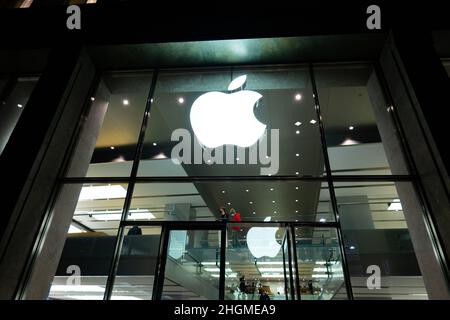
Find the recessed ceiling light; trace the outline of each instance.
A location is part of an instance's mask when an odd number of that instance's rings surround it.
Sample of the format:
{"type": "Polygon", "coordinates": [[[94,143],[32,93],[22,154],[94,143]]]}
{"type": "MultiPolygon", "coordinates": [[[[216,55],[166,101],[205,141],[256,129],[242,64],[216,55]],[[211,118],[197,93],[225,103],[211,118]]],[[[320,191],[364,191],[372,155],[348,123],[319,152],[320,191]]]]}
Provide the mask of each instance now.
{"type": "Polygon", "coordinates": [[[349,126],[349,130],[354,130],[354,126],[349,126]]]}
{"type": "Polygon", "coordinates": [[[317,121],[313,119],[309,122],[312,124],[315,124],[317,121]]]}
{"type": "Polygon", "coordinates": [[[222,195],[223,194],[227,192],[224,190],[221,191],[222,195]]]}
{"type": "Polygon", "coordinates": [[[249,189],[244,190],[247,192],[249,192],[249,189]]]}
{"type": "Polygon", "coordinates": [[[206,161],[209,163],[211,163],[211,160],[209,159],[206,161]]]}
{"type": "Polygon", "coordinates": [[[116,148],[113,146],[111,146],[110,149],[113,150],[116,148]]]}
{"type": "Polygon", "coordinates": [[[295,202],[299,202],[298,198],[297,200],[296,198],[295,202]]]}
{"type": "Polygon", "coordinates": [[[237,157],[236,160],[239,161],[239,157],[237,157]]]}
{"type": "Polygon", "coordinates": [[[299,134],[300,134],[300,131],[298,130],[294,133],[299,134]]]}
{"type": "Polygon", "coordinates": [[[350,250],[354,250],[355,249],[355,245],[354,247],[353,245],[349,247],[350,250]]]}
{"type": "Polygon", "coordinates": [[[91,101],[95,101],[95,97],[91,97],[90,99],[91,101]]]}
{"type": "Polygon", "coordinates": [[[326,219],[324,218],[320,218],[319,222],[323,222],[321,223],[326,222],[326,219]]]}
{"type": "Polygon", "coordinates": [[[254,210],[253,212],[254,216],[256,213],[254,210]]]}
{"type": "Polygon", "coordinates": [[[24,106],[21,104],[17,104],[18,109],[19,108],[22,108],[24,106]]]}
{"type": "Polygon", "coordinates": [[[295,210],[295,213],[298,213],[298,210],[295,210]]]}
{"type": "Polygon", "coordinates": [[[295,100],[298,101],[300,101],[302,97],[301,94],[297,93],[295,96],[295,100]]]}
{"type": "Polygon", "coordinates": [[[297,190],[299,190],[299,187],[297,186],[294,188],[297,190]]]}
{"type": "Polygon", "coordinates": [[[152,104],[154,100],[153,99],[152,97],[150,100],[150,101],[152,104]]]}
{"type": "Polygon", "coordinates": [[[296,157],[299,157],[299,153],[296,153],[296,157]]]}
{"type": "Polygon", "coordinates": [[[299,175],[299,172],[294,173],[297,175],[299,175]]]}
{"type": "Polygon", "coordinates": [[[274,188],[270,188],[270,191],[274,191],[274,188]]]}
{"type": "Polygon", "coordinates": [[[129,100],[125,99],[122,101],[124,103],[122,104],[126,106],[129,105],[129,100]]]}
{"type": "Polygon", "coordinates": [[[272,203],[275,203],[275,200],[273,200],[272,203]]]}
{"type": "Polygon", "coordinates": [[[265,158],[268,159],[270,157],[266,155],[265,158]]]}
{"type": "Polygon", "coordinates": [[[294,123],[296,127],[297,126],[300,126],[301,124],[302,123],[298,121],[294,123]]]}
{"type": "Polygon", "coordinates": [[[157,142],[156,144],[154,141],[153,146],[157,146],[157,142]]]}
{"type": "Polygon", "coordinates": [[[278,211],[274,211],[272,212],[276,214],[277,212],[278,211]]]}
{"type": "Polygon", "coordinates": [[[231,205],[231,203],[229,202],[226,204],[231,205]]]}
{"type": "Polygon", "coordinates": [[[184,102],[184,98],[183,97],[179,97],[178,99],[178,103],[183,104],[184,102]]]}
{"type": "Polygon", "coordinates": [[[249,204],[253,204],[252,200],[251,202],[250,200],[249,204]]]}

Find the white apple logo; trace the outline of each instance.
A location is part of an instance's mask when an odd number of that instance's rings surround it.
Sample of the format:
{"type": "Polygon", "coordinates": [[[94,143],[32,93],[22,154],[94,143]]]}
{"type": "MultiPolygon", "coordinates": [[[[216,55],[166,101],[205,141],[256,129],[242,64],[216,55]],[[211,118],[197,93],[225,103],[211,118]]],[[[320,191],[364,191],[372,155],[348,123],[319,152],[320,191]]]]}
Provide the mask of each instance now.
{"type": "MultiPolygon", "coordinates": [[[[247,236],[247,245],[251,253],[255,258],[259,258],[265,256],[273,258],[273,257],[277,256],[280,250],[281,246],[276,240],[275,236],[278,229],[277,227],[253,227],[248,230],[247,236]]],[[[271,217],[268,217],[263,220],[266,222],[271,221],[271,217]]]]}
{"type": "MultiPolygon", "coordinates": [[[[229,144],[236,145],[240,147],[248,147],[256,143],[263,134],[267,126],[257,120],[253,112],[256,102],[263,96],[257,92],[249,90],[241,90],[231,93],[226,93],[215,91],[209,92],[202,95],[195,100],[191,108],[190,115],[190,120],[192,128],[197,138],[202,145],[212,149],[222,145],[229,144]]],[[[233,91],[240,88],[242,89],[246,81],[246,74],[233,80],[228,87],[228,91],[233,91]]]]}

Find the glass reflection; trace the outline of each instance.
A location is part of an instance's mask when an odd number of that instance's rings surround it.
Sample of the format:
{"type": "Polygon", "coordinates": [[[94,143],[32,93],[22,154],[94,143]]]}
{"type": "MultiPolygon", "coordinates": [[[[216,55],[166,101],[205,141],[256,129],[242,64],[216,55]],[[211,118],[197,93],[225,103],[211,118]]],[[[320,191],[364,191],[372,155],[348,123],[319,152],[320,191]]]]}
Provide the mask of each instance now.
{"type": "Polygon", "coordinates": [[[144,148],[138,172],[138,176],[239,176],[280,175],[322,175],[323,157],[320,145],[320,139],[308,71],[303,69],[261,68],[232,70],[201,70],[194,72],[163,72],[159,73],[144,142],[144,148]],[[250,147],[239,149],[232,145],[239,145],[239,141],[245,137],[254,135],[250,128],[255,127],[259,133],[261,123],[268,131],[261,138],[261,146],[256,139],[244,139],[250,147]],[[218,136],[226,146],[213,149],[203,148],[199,140],[218,136]],[[232,80],[245,75],[246,82],[242,86],[231,90],[227,90],[232,80]],[[208,127],[206,135],[199,137],[202,127],[208,127]],[[194,132],[191,121],[196,119],[196,130],[194,132]],[[249,95],[249,105],[244,95],[249,95]],[[181,164],[172,162],[179,159],[181,164]]]}
{"type": "Polygon", "coordinates": [[[372,66],[362,65],[347,65],[345,66],[318,66],[314,68],[321,111],[324,127],[331,169],[333,174],[338,175],[375,175],[392,174],[380,135],[380,130],[386,127],[385,120],[376,122],[380,112],[386,112],[384,105],[382,110],[376,111],[377,106],[371,96],[375,90],[372,83],[375,73],[372,66]],[[379,128],[380,124],[385,127],[379,128]]]}
{"type": "MultiPolygon", "coordinates": [[[[87,185],[75,184],[70,184],[63,187],[61,193],[54,210],[54,215],[72,217],[71,222],[68,218],[67,235],[63,248],[54,248],[61,256],[50,289],[48,299],[81,300],[99,300],[103,299],[107,279],[115,245],[118,227],[127,188],[127,184],[91,184],[87,185]]],[[[115,295],[114,299],[120,299],[120,295],[115,295]]]]}
{"type": "Polygon", "coordinates": [[[341,219],[341,223],[354,297],[360,299],[427,299],[427,295],[408,229],[407,220],[408,212],[407,207],[403,208],[405,203],[409,204],[409,209],[414,210],[410,201],[417,202],[409,182],[347,182],[345,183],[335,183],[335,191],[341,219]],[[366,283],[367,277],[366,269],[372,265],[379,266],[381,273],[381,290],[369,290],[366,283]]]}
{"type": "Polygon", "coordinates": [[[268,216],[272,217],[272,221],[300,221],[331,222],[335,220],[331,210],[330,198],[327,186],[318,181],[313,182],[307,181],[296,182],[278,181],[269,182],[261,181],[227,182],[157,183],[136,183],[132,199],[130,213],[127,217],[128,220],[144,220],[156,221],[160,220],[183,221],[215,221],[220,219],[219,210],[222,206],[229,217],[232,210],[239,212],[240,220],[245,221],[264,221],[268,216]]]}
{"type": "Polygon", "coordinates": [[[137,142],[140,131],[152,78],[151,73],[147,72],[132,73],[122,72],[117,72],[103,75],[94,96],[90,98],[90,108],[87,116],[84,120],[83,125],[68,171],[68,177],[106,177],[129,176],[135,155],[137,142]]]}

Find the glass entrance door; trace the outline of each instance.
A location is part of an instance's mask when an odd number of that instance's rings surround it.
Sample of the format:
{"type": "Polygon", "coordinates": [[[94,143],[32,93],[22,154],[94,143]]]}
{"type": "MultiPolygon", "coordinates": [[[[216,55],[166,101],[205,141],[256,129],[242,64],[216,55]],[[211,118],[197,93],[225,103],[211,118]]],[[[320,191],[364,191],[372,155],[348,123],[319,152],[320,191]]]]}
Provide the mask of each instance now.
{"type": "Polygon", "coordinates": [[[158,297],[162,300],[218,300],[220,297],[221,233],[221,229],[169,229],[165,237],[166,249],[162,259],[161,270],[158,283],[158,297]]]}

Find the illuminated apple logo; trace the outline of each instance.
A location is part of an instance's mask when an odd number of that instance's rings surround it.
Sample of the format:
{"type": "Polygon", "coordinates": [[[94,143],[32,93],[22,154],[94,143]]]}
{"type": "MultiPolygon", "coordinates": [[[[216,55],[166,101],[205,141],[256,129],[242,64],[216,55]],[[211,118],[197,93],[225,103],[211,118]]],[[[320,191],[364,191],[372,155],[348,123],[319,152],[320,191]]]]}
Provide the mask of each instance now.
{"type": "Polygon", "coordinates": [[[263,96],[257,92],[249,90],[242,90],[247,80],[246,74],[235,79],[229,84],[228,89],[229,93],[214,91],[203,94],[195,100],[191,108],[190,115],[190,120],[192,128],[197,138],[202,145],[212,149],[227,144],[236,145],[240,147],[248,147],[253,145],[264,133],[266,126],[257,120],[253,112],[254,106],[263,96]]]}
{"type": "MultiPolygon", "coordinates": [[[[278,229],[277,227],[253,227],[248,230],[247,236],[247,245],[252,255],[256,258],[260,258],[264,256],[270,257],[272,258],[278,255],[280,250],[281,246],[276,240],[276,233],[278,229]]],[[[263,220],[267,222],[271,220],[271,217],[268,217],[263,220]]]]}

